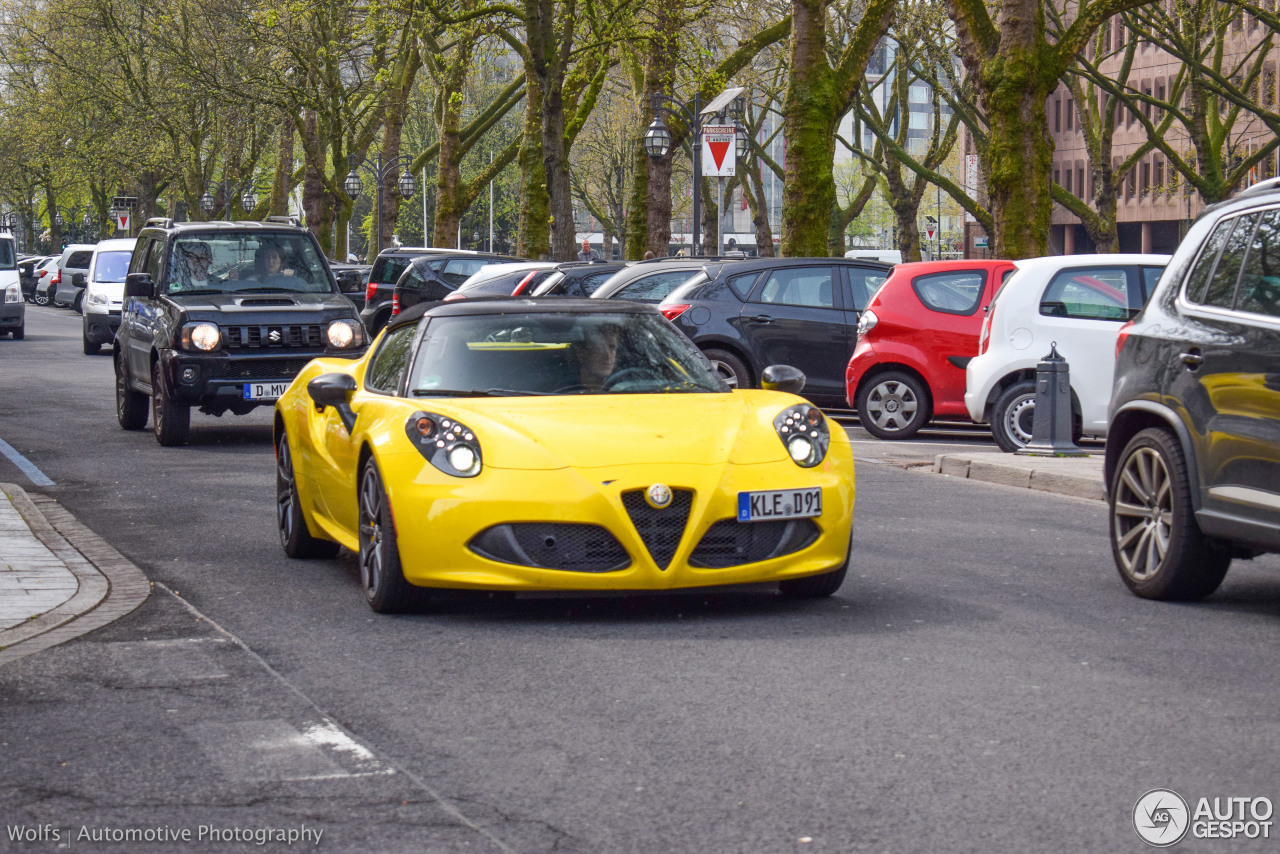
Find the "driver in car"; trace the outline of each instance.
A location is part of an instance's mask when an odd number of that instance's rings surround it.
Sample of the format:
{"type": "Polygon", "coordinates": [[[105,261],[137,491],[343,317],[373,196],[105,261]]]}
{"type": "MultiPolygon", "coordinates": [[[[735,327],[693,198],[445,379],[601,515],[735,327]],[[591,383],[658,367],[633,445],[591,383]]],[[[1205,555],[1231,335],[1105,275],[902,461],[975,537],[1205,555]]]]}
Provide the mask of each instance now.
{"type": "Polygon", "coordinates": [[[177,291],[216,288],[222,284],[222,279],[209,273],[213,258],[210,246],[203,242],[180,243],[176,252],[178,264],[177,279],[170,288],[177,291]]]}
{"type": "Polygon", "coordinates": [[[573,349],[578,362],[581,386],[591,391],[603,390],[606,382],[613,373],[616,365],[620,333],[620,329],[614,325],[606,325],[591,328],[587,331],[582,342],[573,349]]]}

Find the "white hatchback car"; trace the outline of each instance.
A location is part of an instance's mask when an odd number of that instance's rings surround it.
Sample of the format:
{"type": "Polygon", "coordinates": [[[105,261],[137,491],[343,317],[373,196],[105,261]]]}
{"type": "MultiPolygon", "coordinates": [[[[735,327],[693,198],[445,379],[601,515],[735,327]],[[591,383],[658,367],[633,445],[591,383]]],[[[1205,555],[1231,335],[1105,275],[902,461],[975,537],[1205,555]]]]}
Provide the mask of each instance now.
{"type": "Polygon", "coordinates": [[[1009,453],[1031,442],[1036,366],[1050,351],[1051,343],[1069,364],[1075,437],[1106,435],[1115,361],[1115,343],[1121,326],[1142,310],[1170,256],[1149,254],[1062,255],[1018,261],[1018,270],[1003,285],[988,308],[979,339],[979,354],[967,364],[965,405],[973,421],[990,423],[997,445],[1009,453]]]}
{"type": "Polygon", "coordinates": [[[89,265],[83,302],[83,351],[87,356],[98,353],[102,345],[111,343],[120,324],[124,295],[124,284],[137,238],[105,239],[95,246],[89,265]]]}

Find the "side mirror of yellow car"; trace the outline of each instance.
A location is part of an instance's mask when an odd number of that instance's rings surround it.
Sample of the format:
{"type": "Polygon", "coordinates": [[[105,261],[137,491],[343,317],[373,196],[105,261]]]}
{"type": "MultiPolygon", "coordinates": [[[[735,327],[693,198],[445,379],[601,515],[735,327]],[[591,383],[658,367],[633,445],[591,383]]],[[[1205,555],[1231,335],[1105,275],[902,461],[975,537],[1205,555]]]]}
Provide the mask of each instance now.
{"type": "Polygon", "coordinates": [[[307,390],[316,407],[317,412],[323,412],[325,408],[331,406],[336,409],[349,435],[355,424],[356,416],[350,404],[357,389],[356,380],[349,374],[335,372],[322,375],[308,383],[307,390]]]}
{"type": "Polygon", "coordinates": [[[765,390],[773,390],[799,394],[803,389],[806,383],[806,378],[803,372],[796,368],[786,365],[771,365],[763,371],[761,379],[761,387],[765,390]]]}

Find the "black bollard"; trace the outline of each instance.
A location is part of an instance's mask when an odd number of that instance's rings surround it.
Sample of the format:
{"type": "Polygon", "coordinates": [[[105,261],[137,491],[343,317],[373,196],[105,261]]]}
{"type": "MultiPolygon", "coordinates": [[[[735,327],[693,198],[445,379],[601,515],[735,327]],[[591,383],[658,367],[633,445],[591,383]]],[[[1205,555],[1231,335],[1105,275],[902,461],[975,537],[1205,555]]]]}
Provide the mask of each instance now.
{"type": "Polygon", "coordinates": [[[1037,364],[1035,409],[1033,415],[1033,432],[1032,441],[1017,453],[1027,455],[1082,456],[1086,453],[1073,442],[1071,394],[1069,378],[1069,363],[1056,351],[1056,342],[1052,342],[1050,352],[1037,364]]]}

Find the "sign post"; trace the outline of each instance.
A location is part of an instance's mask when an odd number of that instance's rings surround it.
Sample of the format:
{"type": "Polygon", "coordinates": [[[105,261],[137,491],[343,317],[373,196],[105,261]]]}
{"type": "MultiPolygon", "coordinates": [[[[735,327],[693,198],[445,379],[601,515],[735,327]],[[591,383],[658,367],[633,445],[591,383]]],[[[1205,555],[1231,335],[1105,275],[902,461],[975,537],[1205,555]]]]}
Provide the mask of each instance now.
{"type": "Polygon", "coordinates": [[[702,158],[704,165],[704,175],[718,177],[717,210],[717,235],[716,256],[723,255],[724,190],[727,178],[736,176],[736,150],[737,128],[733,125],[704,125],[702,133],[702,158]]]}

